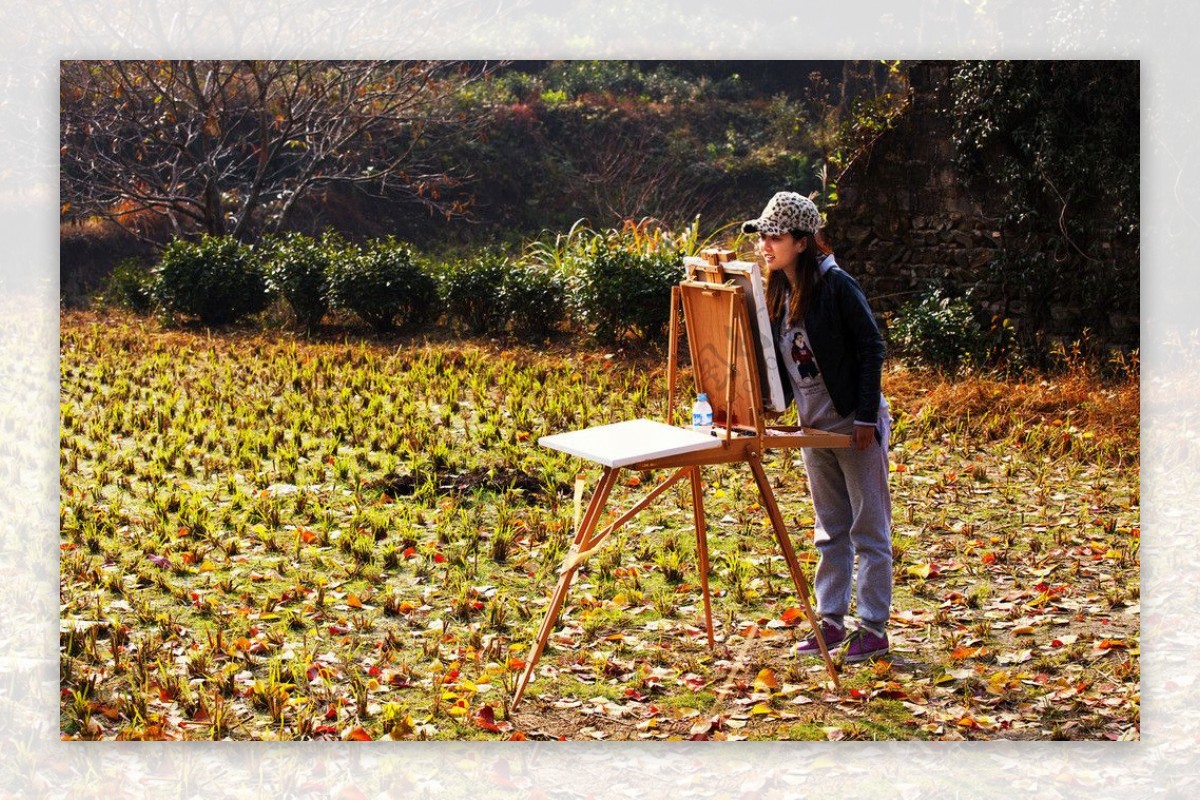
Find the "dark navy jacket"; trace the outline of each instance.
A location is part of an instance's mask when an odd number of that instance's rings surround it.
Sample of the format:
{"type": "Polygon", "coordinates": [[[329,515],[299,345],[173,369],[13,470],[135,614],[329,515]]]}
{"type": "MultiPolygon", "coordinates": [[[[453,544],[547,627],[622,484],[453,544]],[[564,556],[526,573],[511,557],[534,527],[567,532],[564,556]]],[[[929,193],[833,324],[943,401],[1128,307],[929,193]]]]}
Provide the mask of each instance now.
{"type": "MultiPolygon", "coordinates": [[[[815,295],[805,315],[804,324],[813,354],[838,414],[853,415],[856,422],[876,424],[881,400],[881,375],[884,356],[884,342],[862,289],[854,278],[840,268],[830,255],[821,263],[822,273],[815,286],[815,295]]],[[[794,393],[778,346],[783,322],[781,317],[772,321],[772,335],[786,403],[791,402],[794,393]]]]}

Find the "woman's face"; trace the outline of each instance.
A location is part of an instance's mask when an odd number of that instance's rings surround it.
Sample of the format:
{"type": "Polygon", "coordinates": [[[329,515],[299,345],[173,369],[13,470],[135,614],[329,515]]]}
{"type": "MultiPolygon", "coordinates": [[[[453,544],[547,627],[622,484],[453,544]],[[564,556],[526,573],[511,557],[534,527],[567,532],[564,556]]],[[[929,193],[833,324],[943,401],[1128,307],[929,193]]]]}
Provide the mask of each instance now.
{"type": "Polygon", "coordinates": [[[759,242],[759,250],[769,271],[795,267],[799,254],[806,248],[806,239],[796,239],[789,231],[788,233],[769,235],[760,235],[759,242]]]}

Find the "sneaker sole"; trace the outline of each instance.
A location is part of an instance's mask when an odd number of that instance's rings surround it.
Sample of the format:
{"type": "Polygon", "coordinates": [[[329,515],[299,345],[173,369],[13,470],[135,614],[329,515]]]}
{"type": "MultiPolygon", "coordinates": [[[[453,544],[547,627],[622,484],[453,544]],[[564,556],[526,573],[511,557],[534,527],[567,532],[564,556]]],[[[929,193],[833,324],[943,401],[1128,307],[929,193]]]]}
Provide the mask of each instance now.
{"type": "MultiPolygon", "coordinates": [[[[814,647],[810,650],[792,649],[793,656],[820,656],[821,654],[819,647],[814,647]]],[[[826,643],[827,649],[831,654],[839,648],[845,642],[845,638],[833,643],[826,643]]]]}
{"type": "Polygon", "coordinates": [[[856,663],[866,661],[889,653],[889,649],[881,649],[875,651],[859,654],[853,656],[847,655],[843,657],[845,662],[850,663],[856,663]]]}

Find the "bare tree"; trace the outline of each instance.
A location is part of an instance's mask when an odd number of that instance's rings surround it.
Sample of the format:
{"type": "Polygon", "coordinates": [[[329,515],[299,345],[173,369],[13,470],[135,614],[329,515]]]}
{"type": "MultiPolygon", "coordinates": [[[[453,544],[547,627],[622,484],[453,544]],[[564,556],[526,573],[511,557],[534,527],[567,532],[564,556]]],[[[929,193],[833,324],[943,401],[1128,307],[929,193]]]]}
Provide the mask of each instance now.
{"type": "Polygon", "coordinates": [[[651,123],[633,121],[619,122],[596,129],[583,126],[573,134],[575,141],[559,147],[570,149],[566,158],[577,163],[579,186],[591,209],[621,219],[636,219],[651,217],[681,225],[711,210],[711,196],[696,190],[694,177],[690,175],[686,155],[671,153],[665,134],[651,123]]]}
{"type": "Polygon", "coordinates": [[[446,166],[421,160],[425,136],[451,129],[470,131],[478,124],[465,104],[454,103],[455,94],[488,71],[487,65],[454,62],[330,61],[66,61],[61,65],[61,190],[64,219],[92,214],[112,219],[143,238],[153,238],[136,224],[149,211],[167,218],[175,235],[199,231],[248,238],[252,231],[284,229],[298,201],[316,189],[334,184],[359,184],[392,199],[410,199],[447,215],[463,211],[462,203],[445,192],[465,178],[446,166]]]}

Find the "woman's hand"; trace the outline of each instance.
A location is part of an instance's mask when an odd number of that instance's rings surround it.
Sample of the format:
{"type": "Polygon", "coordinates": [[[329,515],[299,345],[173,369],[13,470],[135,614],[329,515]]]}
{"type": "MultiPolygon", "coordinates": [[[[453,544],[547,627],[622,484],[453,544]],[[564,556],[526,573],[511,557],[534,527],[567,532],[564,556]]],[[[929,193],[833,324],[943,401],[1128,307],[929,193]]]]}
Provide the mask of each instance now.
{"type": "Polygon", "coordinates": [[[875,443],[876,430],[874,426],[862,425],[856,425],[854,430],[853,439],[853,445],[856,450],[861,451],[865,451],[875,443]]]}

